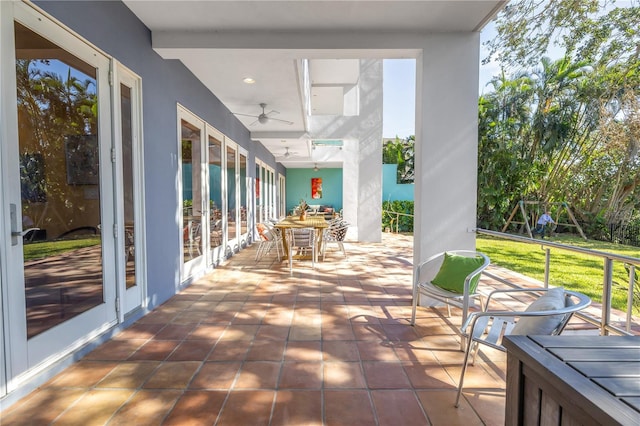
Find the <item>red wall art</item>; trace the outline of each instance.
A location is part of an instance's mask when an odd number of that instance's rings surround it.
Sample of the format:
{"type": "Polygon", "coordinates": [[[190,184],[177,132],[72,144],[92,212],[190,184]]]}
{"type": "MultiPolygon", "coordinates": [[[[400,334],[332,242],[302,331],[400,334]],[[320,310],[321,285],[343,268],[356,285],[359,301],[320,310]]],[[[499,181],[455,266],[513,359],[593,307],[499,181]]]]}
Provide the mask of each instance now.
{"type": "Polygon", "coordinates": [[[312,199],[318,199],[322,198],[322,178],[312,178],[311,181],[311,193],[312,199]]]}

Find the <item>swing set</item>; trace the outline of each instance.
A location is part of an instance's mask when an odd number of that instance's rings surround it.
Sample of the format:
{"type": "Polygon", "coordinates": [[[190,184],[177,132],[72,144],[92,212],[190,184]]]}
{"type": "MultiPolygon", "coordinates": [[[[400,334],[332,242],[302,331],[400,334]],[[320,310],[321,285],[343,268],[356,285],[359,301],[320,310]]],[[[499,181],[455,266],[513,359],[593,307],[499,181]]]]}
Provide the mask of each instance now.
{"type": "Polygon", "coordinates": [[[511,213],[506,223],[502,229],[502,233],[506,231],[510,224],[523,225],[529,237],[533,239],[531,224],[535,224],[539,216],[544,212],[541,207],[550,206],[554,206],[554,209],[549,208],[550,211],[555,210],[554,225],[551,232],[554,232],[558,226],[575,227],[584,240],[588,240],[574,216],[571,210],[566,202],[555,202],[551,203],[538,201],[530,201],[520,200],[511,213]],[[570,222],[560,223],[560,214],[565,211],[570,222]],[[515,221],[514,219],[519,211],[524,221],[515,221]]]}

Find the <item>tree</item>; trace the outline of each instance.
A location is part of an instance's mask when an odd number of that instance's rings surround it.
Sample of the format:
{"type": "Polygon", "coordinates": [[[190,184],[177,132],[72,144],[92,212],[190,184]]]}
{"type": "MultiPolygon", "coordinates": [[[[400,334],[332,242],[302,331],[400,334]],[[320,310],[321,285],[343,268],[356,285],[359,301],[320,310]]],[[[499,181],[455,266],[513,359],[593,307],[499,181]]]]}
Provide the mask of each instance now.
{"type": "Polygon", "coordinates": [[[518,199],[526,198],[544,201],[568,201],[583,220],[599,218],[608,223],[620,223],[638,217],[640,184],[638,121],[639,101],[640,9],[636,0],[627,8],[617,8],[614,2],[589,0],[521,0],[509,4],[497,18],[498,37],[488,42],[490,53],[485,60],[498,59],[503,73],[492,80],[494,91],[479,99],[479,198],[478,212],[480,227],[490,223],[496,228],[518,199]],[[567,53],[556,62],[544,56],[550,45],[560,46],[567,53]]]}
{"type": "Polygon", "coordinates": [[[498,36],[484,43],[488,49],[488,56],[482,60],[486,63],[495,58],[503,68],[510,70],[534,67],[545,56],[551,47],[556,47],[564,51],[566,56],[574,60],[584,60],[596,66],[618,63],[628,63],[637,60],[640,47],[639,33],[640,29],[640,0],[628,0],[629,7],[617,7],[616,0],[516,0],[508,3],[495,20],[498,36]]]}
{"type": "Polygon", "coordinates": [[[383,144],[383,164],[397,164],[397,182],[403,184],[414,182],[414,169],[415,137],[416,136],[412,135],[404,139],[396,137],[394,141],[388,141],[383,144]]]}

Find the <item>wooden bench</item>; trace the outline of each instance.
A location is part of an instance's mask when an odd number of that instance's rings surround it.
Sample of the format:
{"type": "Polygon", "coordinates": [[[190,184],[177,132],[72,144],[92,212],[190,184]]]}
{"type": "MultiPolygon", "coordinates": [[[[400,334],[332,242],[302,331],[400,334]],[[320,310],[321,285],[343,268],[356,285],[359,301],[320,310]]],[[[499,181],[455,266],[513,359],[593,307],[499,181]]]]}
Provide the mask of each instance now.
{"type": "Polygon", "coordinates": [[[578,425],[640,425],[640,336],[570,336],[562,335],[557,336],[506,336],[503,343],[507,350],[507,376],[505,425],[578,425]]]}

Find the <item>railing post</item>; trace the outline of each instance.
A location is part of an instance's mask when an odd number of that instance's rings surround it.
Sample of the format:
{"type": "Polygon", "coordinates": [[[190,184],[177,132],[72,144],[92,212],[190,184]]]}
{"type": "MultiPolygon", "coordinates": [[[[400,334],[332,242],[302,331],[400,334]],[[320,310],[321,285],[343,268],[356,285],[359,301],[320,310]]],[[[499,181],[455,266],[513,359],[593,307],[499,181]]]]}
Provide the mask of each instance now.
{"type": "Polygon", "coordinates": [[[546,247],[545,252],[545,264],[544,283],[544,287],[547,288],[549,287],[549,280],[550,260],[550,249],[546,247]]]}
{"type": "Polygon", "coordinates": [[[611,309],[612,289],[613,261],[612,258],[604,258],[603,272],[604,276],[603,289],[602,308],[601,329],[601,335],[609,335],[608,327],[610,322],[611,309]]]}
{"type": "Polygon", "coordinates": [[[631,327],[633,304],[634,298],[635,276],[635,266],[631,264],[629,266],[629,275],[628,298],[628,302],[626,320],[626,330],[629,334],[631,331],[631,327]]]}

